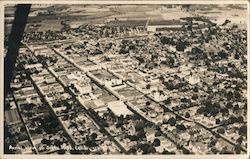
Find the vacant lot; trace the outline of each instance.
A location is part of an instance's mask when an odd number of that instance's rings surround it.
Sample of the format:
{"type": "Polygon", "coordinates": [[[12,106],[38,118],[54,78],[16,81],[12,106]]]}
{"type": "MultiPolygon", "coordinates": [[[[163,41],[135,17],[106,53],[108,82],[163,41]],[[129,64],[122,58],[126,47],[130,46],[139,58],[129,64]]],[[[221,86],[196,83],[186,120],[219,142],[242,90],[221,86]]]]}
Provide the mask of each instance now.
{"type": "Polygon", "coordinates": [[[41,23],[41,25],[38,30],[39,31],[49,31],[47,30],[56,31],[60,31],[62,27],[61,22],[60,20],[43,20],[41,23]]]}

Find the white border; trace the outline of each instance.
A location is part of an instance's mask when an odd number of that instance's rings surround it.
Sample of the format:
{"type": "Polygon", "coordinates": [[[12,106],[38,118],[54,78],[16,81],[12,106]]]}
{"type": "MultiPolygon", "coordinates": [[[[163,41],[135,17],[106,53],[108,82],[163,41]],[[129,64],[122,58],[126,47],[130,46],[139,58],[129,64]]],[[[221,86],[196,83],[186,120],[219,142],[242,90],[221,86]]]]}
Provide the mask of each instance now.
{"type": "Polygon", "coordinates": [[[136,1],[131,0],[127,1],[119,0],[88,0],[84,1],[78,0],[41,0],[42,1],[34,0],[2,0],[2,3],[5,4],[49,4],[93,4],[246,4],[250,3],[246,0],[202,0],[165,0],[161,1],[157,0],[140,0],[142,1],[134,0],[136,1]]]}
{"type": "MultiPolygon", "coordinates": [[[[4,64],[4,6],[7,4],[247,4],[248,11],[247,34],[247,49],[248,53],[247,60],[248,65],[247,72],[248,76],[246,81],[250,81],[250,76],[249,78],[250,72],[249,70],[250,66],[250,54],[249,56],[250,47],[249,43],[250,39],[250,35],[249,30],[250,26],[249,22],[250,14],[249,10],[250,8],[250,2],[246,0],[212,0],[201,1],[199,0],[183,0],[181,1],[177,0],[154,1],[147,0],[141,1],[137,1],[129,0],[131,1],[113,0],[105,1],[107,0],[99,1],[91,0],[86,1],[76,0],[69,1],[71,0],[43,0],[39,1],[35,0],[0,0],[0,25],[1,23],[0,30],[0,46],[1,44],[0,50],[1,54],[0,55],[0,70],[3,74],[0,77],[0,100],[1,104],[0,119],[0,127],[1,131],[0,140],[0,159],[17,159],[22,158],[26,159],[35,158],[57,159],[66,158],[72,158],[81,159],[85,158],[92,159],[104,158],[113,159],[119,158],[123,159],[128,158],[136,158],[151,159],[152,157],[162,159],[177,159],[175,158],[182,159],[209,159],[213,158],[224,159],[250,159],[250,127],[249,123],[250,113],[249,107],[250,103],[249,99],[247,102],[248,108],[247,113],[248,121],[247,125],[248,137],[247,141],[248,145],[247,150],[247,155],[85,155],[26,155],[9,155],[3,154],[3,147],[4,141],[3,143],[4,111],[3,112],[4,105],[4,101],[3,97],[4,91],[3,87],[4,83],[4,78],[3,72],[4,64]]],[[[250,86],[248,83],[247,90],[247,96],[250,97],[250,86]]]]}
{"type": "MultiPolygon", "coordinates": [[[[4,4],[3,6],[1,1],[0,4],[0,37],[0,56],[0,71],[2,74],[0,76],[0,101],[1,105],[0,116],[1,116],[0,121],[0,130],[1,128],[0,137],[0,144],[1,142],[0,149],[0,154],[2,155],[4,152],[4,148],[3,150],[4,144],[4,111],[4,68],[4,34],[4,4]]],[[[1,155],[0,157],[1,159],[1,155]]]]}

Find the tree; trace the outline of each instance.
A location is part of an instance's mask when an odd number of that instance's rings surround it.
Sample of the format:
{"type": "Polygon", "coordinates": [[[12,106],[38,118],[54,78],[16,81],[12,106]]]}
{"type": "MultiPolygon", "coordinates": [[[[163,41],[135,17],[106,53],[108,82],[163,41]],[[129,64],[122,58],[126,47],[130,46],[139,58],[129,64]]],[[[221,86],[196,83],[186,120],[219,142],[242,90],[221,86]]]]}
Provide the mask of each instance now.
{"type": "Polygon", "coordinates": [[[170,126],[175,126],[176,122],[176,119],[173,117],[172,117],[168,120],[168,124],[172,125],[170,126]]]}
{"type": "Polygon", "coordinates": [[[241,144],[243,140],[243,137],[241,136],[235,141],[239,144],[241,144]]]}
{"type": "Polygon", "coordinates": [[[92,140],[95,140],[97,138],[97,134],[96,133],[92,133],[91,136],[92,140]]]}
{"type": "Polygon", "coordinates": [[[214,117],[216,117],[219,112],[219,109],[216,107],[215,107],[211,110],[210,114],[214,117]]]}
{"type": "Polygon", "coordinates": [[[184,51],[186,47],[186,44],[184,42],[180,41],[179,41],[176,46],[176,50],[179,51],[184,51]]]}
{"type": "Polygon", "coordinates": [[[233,115],[230,115],[229,119],[228,119],[230,123],[234,123],[237,122],[237,118],[233,115]]]}
{"type": "Polygon", "coordinates": [[[239,60],[240,56],[239,54],[235,54],[234,56],[234,60],[235,59],[239,60]]]}
{"type": "Polygon", "coordinates": [[[10,139],[10,144],[12,147],[16,147],[16,146],[18,142],[18,141],[15,137],[10,139]]]}
{"type": "Polygon", "coordinates": [[[91,140],[87,140],[85,143],[86,146],[89,147],[94,147],[98,146],[98,145],[95,141],[91,140]]]}
{"type": "Polygon", "coordinates": [[[247,132],[247,127],[248,126],[244,125],[239,128],[239,133],[238,131],[239,135],[242,135],[246,136],[247,132]]]}
{"type": "Polygon", "coordinates": [[[147,143],[143,144],[141,144],[137,147],[140,148],[143,152],[143,154],[148,154],[148,152],[147,151],[150,145],[147,143]]]}
{"type": "Polygon", "coordinates": [[[149,106],[151,104],[148,100],[146,103],[146,106],[149,106]]]}
{"type": "Polygon", "coordinates": [[[131,154],[136,154],[137,151],[135,147],[132,147],[128,152],[131,154]]]}
{"type": "Polygon", "coordinates": [[[216,124],[220,124],[221,120],[220,122],[220,119],[216,119],[216,124]]]}
{"type": "Polygon", "coordinates": [[[244,122],[244,120],[243,116],[239,116],[237,119],[237,122],[242,123],[244,122]]]}
{"type": "Polygon", "coordinates": [[[191,153],[188,149],[184,148],[183,149],[183,154],[191,154],[191,153]]]}
{"type": "Polygon", "coordinates": [[[198,92],[199,91],[197,86],[196,85],[193,89],[194,92],[198,92]]]}
{"type": "Polygon", "coordinates": [[[160,140],[157,138],[155,139],[154,140],[152,145],[156,147],[160,146],[161,144],[160,140]]]}
{"type": "Polygon", "coordinates": [[[62,143],[60,140],[56,139],[54,142],[54,145],[58,147],[61,147],[62,143]]]}
{"type": "Polygon", "coordinates": [[[140,138],[136,135],[130,135],[129,138],[131,141],[138,141],[139,139],[140,138]]]}
{"type": "Polygon", "coordinates": [[[129,50],[135,50],[136,46],[135,48],[135,45],[130,45],[129,48],[129,50]]]}
{"type": "Polygon", "coordinates": [[[166,150],[165,148],[162,153],[163,154],[169,154],[174,155],[175,153],[176,152],[166,150]]]}
{"type": "Polygon", "coordinates": [[[59,149],[58,152],[58,154],[65,154],[66,150],[64,149],[59,149]]]}
{"type": "Polygon", "coordinates": [[[18,138],[19,141],[23,141],[28,139],[28,138],[27,134],[23,132],[23,133],[20,134],[18,138]]]}
{"type": "Polygon", "coordinates": [[[82,154],[82,152],[80,150],[72,149],[70,150],[70,154],[82,154]]]}
{"type": "Polygon", "coordinates": [[[198,94],[194,94],[192,97],[193,100],[197,100],[198,98],[198,94]]]}
{"type": "Polygon", "coordinates": [[[137,135],[139,139],[143,139],[146,138],[146,134],[142,128],[138,133],[137,135]]]}
{"type": "Polygon", "coordinates": [[[160,75],[159,80],[163,82],[165,78],[164,77],[163,75],[160,75]]]}
{"type": "Polygon", "coordinates": [[[229,101],[226,105],[227,106],[225,107],[229,109],[233,107],[232,103],[230,102],[229,101]]]}
{"type": "Polygon", "coordinates": [[[105,37],[109,37],[109,34],[107,30],[105,32],[105,37]]]}
{"type": "Polygon", "coordinates": [[[231,21],[227,19],[226,19],[222,25],[223,26],[228,25],[226,24],[231,23],[231,21]]]}
{"type": "Polygon", "coordinates": [[[139,121],[137,122],[136,122],[135,126],[135,130],[138,132],[143,129],[144,129],[145,123],[143,121],[139,121]]]}
{"type": "Polygon", "coordinates": [[[167,98],[164,102],[164,104],[171,104],[171,98],[167,98]]]}
{"type": "Polygon", "coordinates": [[[126,49],[121,48],[119,52],[121,54],[127,54],[128,52],[128,50],[126,49]]]}
{"type": "Polygon", "coordinates": [[[212,154],[217,154],[219,151],[217,148],[213,147],[212,146],[211,151],[214,153],[212,154]]]}
{"type": "Polygon", "coordinates": [[[240,154],[241,152],[241,146],[238,144],[236,144],[235,147],[235,152],[236,154],[240,154]]]}
{"type": "Polygon", "coordinates": [[[31,103],[30,104],[26,104],[24,108],[26,110],[30,110],[34,108],[35,106],[35,104],[31,103]]]}
{"type": "Polygon", "coordinates": [[[218,55],[221,59],[225,59],[229,56],[228,55],[225,51],[220,51],[218,54],[218,55]]]}
{"type": "Polygon", "coordinates": [[[167,58],[167,62],[166,62],[169,67],[173,67],[175,63],[175,59],[173,57],[169,56],[167,58]]]}
{"type": "Polygon", "coordinates": [[[237,103],[233,108],[234,113],[235,112],[239,110],[239,105],[237,103]]]}
{"type": "Polygon", "coordinates": [[[95,46],[98,47],[100,47],[100,43],[98,41],[95,46]]]}
{"type": "Polygon", "coordinates": [[[51,141],[45,138],[43,138],[41,142],[42,144],[51,145],[51,141]]]}
{"type": "Polygon", "coordinates": [[[176,128],[182,131],[186,130],[186,127],[182,124],[178,125],[177,124],[176,128]]]}
{"type": "Polygon", "coordinates": [[[162,131],[158,131],[155,133],[155,137],[158,137],[162,135],[164,133],[162,131]]]}
{"type": "Polygon", "coordinates": [[[161,39],[160,40],[163,45],[165,44],[169,44],[174,45],[175,42],[174,41],[172,37],[171,38],[164,36],[159,38],[161,39]]]}
{"type": "Polygon", "coordinates": [[[212,147],[215,146],[218,141],[215,137],[214,139],[211,140],[210,144],[212,147]]]}
{"type": "Polygon", "coordinates": [[[85,154],[90,154],[91,153],[89,149],[85,150],[82,152],[85,154]]]}
{"type": "Polygon", "coordinates": [[[145,61],[143,57],[137,57],[135,58],[139,61],[140,65],[141,63],[145,63],[145,61]]]}
{"type": "Polygon", "coordinates": [[[72,109],[72,105],[71,104],[67,104],[66,106],[67,110],[71,110],[72,109]]]}
{"type": "Polygon", "coordinates": [[[199,114],[201,114],[205,112],[205,108],[206,107],[202,106],[198,108],[196,112],[199,114]]]}
{"type": "Polygon", "coordinates": [[[190,118],[190,113],[188,112],[185,113],[185,118],[190,118]]]}
{"type": "Polygon", "coordinates": [[[150,89],[151,87],[150,83],[149,85],[148,83],[146,86],[146,89],[150,89]]]}
{"type": "Polygon", "coordinates": [[[217,133],[222,134],[226,133],[225,132],[225,129],[223,127],[219,127],[217,130],[217,133]]]}
{"type": "Polygon", "coordinates": [[[229,112],[229,110],[225,107],[224,107],[220,109],[220,111],[222,114],[223,115],[230,113],[229,112]]]}
{"type": "Polygon", "coordinates": [[[3,110],[10,110],[10,103],[6,103],[4,106],[5,109],[3,110]]]}

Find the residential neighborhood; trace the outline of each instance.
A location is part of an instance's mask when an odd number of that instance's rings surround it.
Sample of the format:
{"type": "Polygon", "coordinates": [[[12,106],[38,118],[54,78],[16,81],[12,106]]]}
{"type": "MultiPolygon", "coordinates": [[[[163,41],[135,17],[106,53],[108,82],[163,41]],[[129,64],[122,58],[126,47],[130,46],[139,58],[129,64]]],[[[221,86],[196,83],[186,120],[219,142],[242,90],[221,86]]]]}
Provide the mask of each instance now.
{"type": "MultiPolygon", "coordinates": [[[[71,154],[112,155],[116,154],[139,155],[145,154],[156,155],[184,155],[247,154],[247,148],[247,29],[246,25],[247,17],[247,10],[244,5],[240,5],[239,14],[245,9],[245,23],[243,19],[239,24],[229,19],[221,20],[220,15],[217,21],[205,15],[204,10],[211,12],[218,8],[225,12],[232,9],[231,5],[216,5],[213,9],[210,5],[199,6],[193,5],[123,5],[87,5],[83,12],[76,6],[52,5],[34,8],[29,18],[17,59],[9,95],[5,99],[5,110],[4,115],[5,137],[4,141],[6,154],[71,154]],[[41,27],[48,14],[61,18],[61,29],[57,30],[52,27],[41,27]],[[73,16],[78,12],[89,13],[89,21],[80,24],[81,18],[73,16]],[[170,13],[177,16],[173,18],[167,17],[170,13]],[[152,17],[143,16],[144,12],[152,17]],[[133,12],[137,13],[135,17],[131,16],[133,12]],[[105,12],[101,16],[99,10],[105,12]],[[163,16],[161,20],[157,15],[163,16]],[[39,23],[34,17],[40,19],[39,23]],[[68,17],[72,16],[72,22],[68,17]]],[[[7,34],[4,40],[9,40],[7,34]]]]}

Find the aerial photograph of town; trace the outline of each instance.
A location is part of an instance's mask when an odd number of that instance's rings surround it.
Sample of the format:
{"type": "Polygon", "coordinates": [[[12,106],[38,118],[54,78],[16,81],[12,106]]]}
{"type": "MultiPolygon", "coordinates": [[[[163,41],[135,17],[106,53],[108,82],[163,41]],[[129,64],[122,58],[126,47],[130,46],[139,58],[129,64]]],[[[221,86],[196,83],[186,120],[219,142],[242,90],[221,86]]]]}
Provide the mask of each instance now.
{"type": "MultiPolygon", "coordinates": [[[[243,155],[247,154],[247,37],[248,5],[243,4],[32,4],[29,13],[19,49],[8,94],[4,98],[4,154],[40,154],[117,155],[121,154],[126,155],[215,155],[236,154],[243,155]]],[[[9,4],[4,6],[4,57],[8,54],[9,45],[8,41],[12,30],[17,5],[9,4]]]]}

